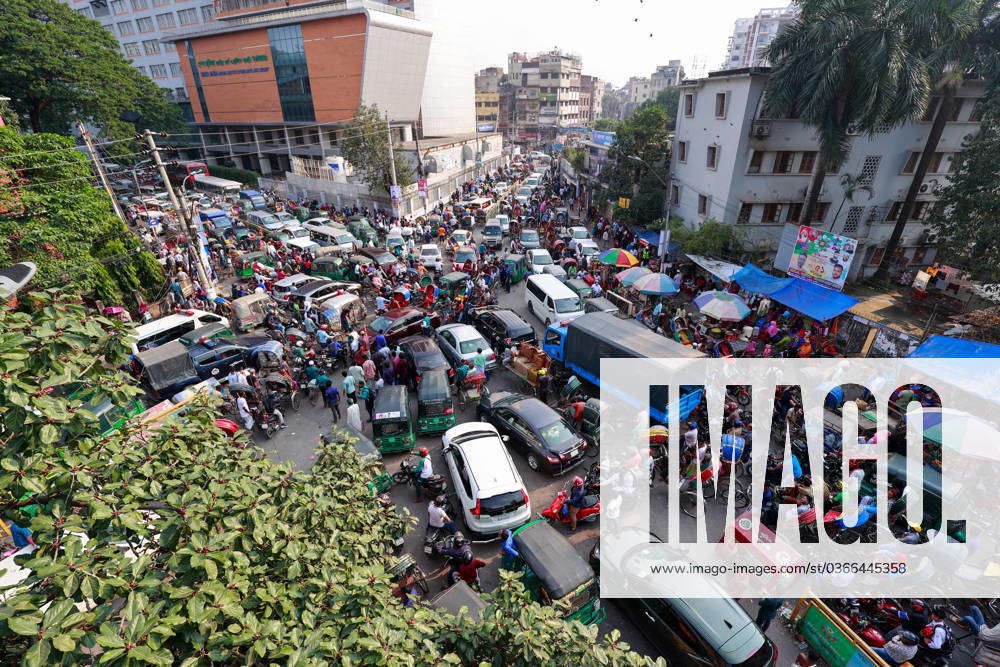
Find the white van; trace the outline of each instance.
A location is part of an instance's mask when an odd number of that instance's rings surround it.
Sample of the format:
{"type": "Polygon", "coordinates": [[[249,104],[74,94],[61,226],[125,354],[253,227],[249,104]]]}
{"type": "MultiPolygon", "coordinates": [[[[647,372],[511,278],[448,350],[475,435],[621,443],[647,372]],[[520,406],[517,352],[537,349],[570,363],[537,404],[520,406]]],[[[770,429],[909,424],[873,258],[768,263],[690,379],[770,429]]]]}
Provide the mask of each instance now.
{"type": "Polygon", "coordinates": [[[297,238],[290,238],[284,242],[285,247],[296,248],[304,252],[314,252],[320,249],[321,246],[308,237],[301,237],[297,238]]]}
{"type": "Polygon", "coordinates": [[[228,329],[230,325],[228,318],[208,312],[197,310],[185,310],[139,326],[135,330],[135,340],[132,346],[132,353],[137,355],[139,351],[150,349],[177,339],[187,333],[209,324],[224,323],[228,329]]]}
{"type": "Polygon", "coordinates": [[[302,226],[308,230],[313,240],[322,246],[327,247],[335,247],[337,250],[345,252],[352,252],[361,245],[357,241],[347,230],[327,225],[319,225],[306,222],[302,226]]]}
{"type": "Polygon", "coordinates": [[[512,530],[531,520],[531,505],[525,486],[497,430],[490,424],[479,422],[459,424],[446,431],[442,438],[443,448],[442,453],[448,467],[460,504],[465,526],[474,540],[494,539],[502,529],[512,530]]]}
{"type": "Polygon", "coordinates": [[[283,303],[287,302],[290,295],[298,289],[298,287],[314,279],[313,277],[302,273],[298,273],[281,279],[274,284],[272,294],[273,298],[283,303]]]}
{"type": "Polygon", "coordinates": [[[552,274],[529,275],[526,284],[525,294],[529,311],[547,326],[553,322],[566,321],[576,319],[584,314],[584,308],[581,300],[578,295],[552,274]]]}

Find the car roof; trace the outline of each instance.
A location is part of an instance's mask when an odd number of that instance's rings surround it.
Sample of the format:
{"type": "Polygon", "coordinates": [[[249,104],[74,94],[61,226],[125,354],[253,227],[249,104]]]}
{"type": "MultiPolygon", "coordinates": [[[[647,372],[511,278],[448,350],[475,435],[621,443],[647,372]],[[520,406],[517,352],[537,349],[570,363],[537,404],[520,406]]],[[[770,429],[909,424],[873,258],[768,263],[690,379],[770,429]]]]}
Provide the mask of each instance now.
{"type": "Polygon", "coordinates": [[[502,310],[489,311],[497,317],[504,325],[509,327],[515,325],[522,328],[526,327],[530,328],[530,325],[513,310],[504,309],[502,310]]]}
{"type": "Polygon", "coordinates": [[[302,296],[308,296],[314,292],[325,286],[332,284],[332,281],[324,279],[316,279],[300,285],[294,294],[302,296]]]}
{"type": "Polygon", "coordinates": [[[484,337],[472,326],[467,324],[457,323],[443,325],[438,330],[444,330],[453,332],[456,336],[457,339],[461,341],[473,339],[481,339],[484,337]]]}
{"type": "Polygon", "coordinates": [[[432,244],[423,244],[421,245],[421,249],[434,248],[432,249],[438,250],[438,246],[436,244],[430,243],[432,244]]]}
{"type": "Polygon", "coordinates": [[[559,419],[559,414],[540,400],[531,396],[524,394],[512,394],[512,397],[508,399],[503,399],[507,406],[514,410],[532,426],[543,427],[559,419]]]}
{"type": "Polygon", "coordinates": [[[466,464],[471,471],[481,496],[488,497],[497,493],[508,492],[523,488],[523,484],[507,453],[503,442],[495,432],[480,438],[464,441],[454,446],[459,447],[465,455],[466,464]]]}
{"type": "Polygon", "coordinates": [[[385,316],[391,319],[399,319],[399,318],[422,312],[414,308],[407,307],[393,310],[388,310],[385,314],[385,316]]]}
{"type": "Polygon", "coordinates": [[[406,337],[399,341],[400,345],[406,346],[412,350],[417,351],[435,351],[440,352],[440,350],[435,342],[430,337],[419,334],[406,337]]]}

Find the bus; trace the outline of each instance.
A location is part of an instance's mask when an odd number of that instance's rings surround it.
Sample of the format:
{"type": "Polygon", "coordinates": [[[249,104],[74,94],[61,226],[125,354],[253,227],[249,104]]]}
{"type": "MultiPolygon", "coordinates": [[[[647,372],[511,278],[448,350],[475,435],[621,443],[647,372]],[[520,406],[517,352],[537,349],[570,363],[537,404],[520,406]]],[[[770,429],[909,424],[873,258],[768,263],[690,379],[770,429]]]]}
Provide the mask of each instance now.
{"type": "Polygon", "coordinates": [[[194,189],[207,194],[219,196],[237,195],[243,187],[241,183],[204,174],[197,174],[192,180],[192,184],[194,189]]]}
{"type": "Polygon", "coordinates": [[[180,185],[186,178],[201,175],[207,176],[210,174],[208,166],[204,163],[195,161],[183,161],[171,163],[167,167],[168,177],[173,184],[180,185]]]}

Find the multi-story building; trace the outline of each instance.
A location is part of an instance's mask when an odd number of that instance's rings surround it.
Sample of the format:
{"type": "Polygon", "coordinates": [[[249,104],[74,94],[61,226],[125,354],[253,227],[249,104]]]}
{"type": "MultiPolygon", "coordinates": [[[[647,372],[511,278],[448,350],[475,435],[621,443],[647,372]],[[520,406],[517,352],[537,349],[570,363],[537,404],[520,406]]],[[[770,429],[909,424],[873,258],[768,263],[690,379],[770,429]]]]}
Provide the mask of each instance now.
{"type": "Polygon", "coordinates": [[[580,95],[580,77],[582,62],[579,56],[555,50],[530,57],[522,53],[511,53],[508,59],[508,79],[514,87],[514,110],[511,122],[513,138],[518,141],[553,141],[561,128],[576,127],[581,124],[580,95]]]}
{"type": "Polygon", "coordinates": [[[680,60],[670,60],[668,65],[661,65],[657,67],[655,72],[650,76],[650,81],[651,93],[654,98],[661,91],[666,88],[679,86],[685,76],[685,72],[680,60]]]}
{"type": "Polygon", "coordinates": [[[753,18],[742,18],[735,21],[733,32],[729,39],[726,58],[720,69],[734,69],[769,65],[764,55],[765,50],[782,28],[791,23],[799,16],[800,11],[797,5],[793,4],[786,7],[761,9],[753,18]]]}
{"type": "Polygon", "coordinates": [[[621,120],[626,117],[625,111],[626,105],[626,88],[617,89],[612,84],[608,83],[605,88],[604,94],[602,98],[602,108],[601,117],[621,120]]]}
{"type": "Polygon", "coordinates": [[[98,21],[117,38],[122,53],[139,70],[167,92],[169,99],[180,104],[188,118],[192,119],[190,103],[181,68],[182,54],[175,50],[172,44],[165,44],[160,40],[171,30],[214,24],[217,3],[207,0],[179,0],[175,2],[164,2],[160,0],[63,0],[81,14],[98,21]]]}
{"type": "Polygon", "coordinates": [[[600,116],[601,111],[604,86],[602,81],[596,77],[588,75],[580,75],[580,102],[579,104],[581,125],[589,125],[600,116]]]}
{"type": "MultiPolygon", "coordinates": [[[[759,251],[777,250],[786,223],[797,227],[817,161],[819,146],[815,130],[798,119],[765,117],[762,112],[762,97],[770,71],[767,67],[714,72],[706,78],[682,83],[672,155],[671,211],[693,227],[709,217],[740,227],[749,244],[759,251]]],[[[894,225],[931,126],[930,115],[871,138],[861,135],[852,136],[848,157],[837,173],[828,174],[819,195],[819,204],[811,225],[858,240],[859,247],[848,280],[869,276],[881,262],[884,245],[894,225]],[[857,176],[873,188],[873,195],[856,194],[853,200],[845,195],[839,180],[844,173],[857,176]]],[[[901,244],[904,258],[912,263],[927,262],[934,256],[924,224],[934,207],[936,188],[947,183],[953,159],[967,137],[979,132],[979,117],[974,105],[984,92],[982,81],[966,81],[960,89],[911,217],[906,223],[901,244]]]]}
{"type": "Polygon", "coordinates": [[[492,132],[497,130],[499,117],[500,96],[499,92],[475,92],[476,115],[477,131],[482,132],[492,132]]]}
{"type": "Polygon", "coordinates": [[[505,79],[504,69],[500,67],[490,67],[479,71],[475,76],[475,91],[478,93],[499,93],[500,85],[505,79]]]}

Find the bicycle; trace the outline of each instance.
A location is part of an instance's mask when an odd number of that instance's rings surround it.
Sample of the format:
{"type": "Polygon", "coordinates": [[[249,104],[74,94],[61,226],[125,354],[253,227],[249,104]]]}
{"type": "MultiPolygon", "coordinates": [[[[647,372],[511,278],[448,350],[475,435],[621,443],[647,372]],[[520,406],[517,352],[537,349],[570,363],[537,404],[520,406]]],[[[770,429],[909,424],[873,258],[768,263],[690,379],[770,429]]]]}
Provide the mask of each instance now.
{"type": "MultiPolygon", "coordinates": [[[[700,473],[702,497],[705,502],[714,499],[718,499],[724,502],[728,501],[730,485],[735,485],[734,493],[735,509],[740,510],[744,509],[750,505],[750,496],[743,483],[729,475],[721,476],[712,484],[713,478],[711,469],[706,469],[700,473]]],[[[682,482],[680,492],[680,504],[683,512],[693,518],[697,518],[697,500],[698,494],[694,487],[696,480],[694,476],[682,482]]]]}

